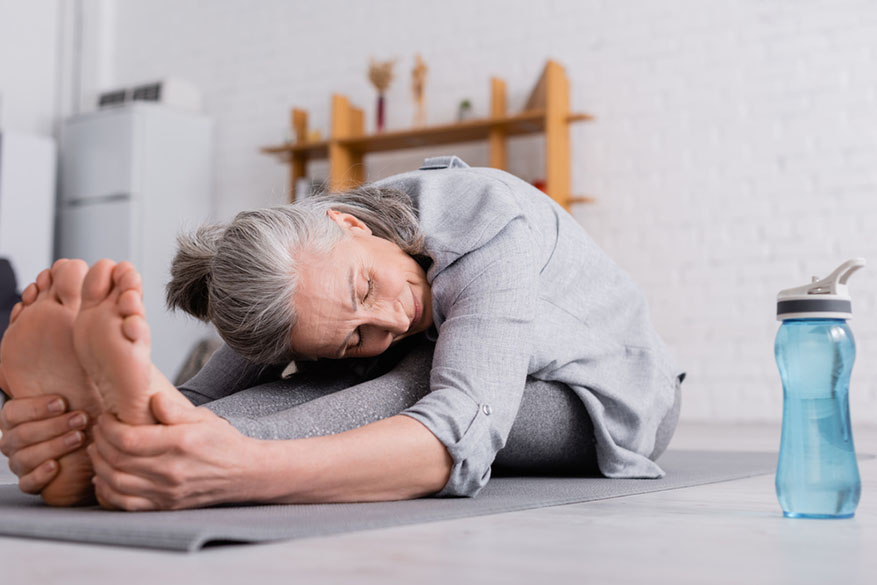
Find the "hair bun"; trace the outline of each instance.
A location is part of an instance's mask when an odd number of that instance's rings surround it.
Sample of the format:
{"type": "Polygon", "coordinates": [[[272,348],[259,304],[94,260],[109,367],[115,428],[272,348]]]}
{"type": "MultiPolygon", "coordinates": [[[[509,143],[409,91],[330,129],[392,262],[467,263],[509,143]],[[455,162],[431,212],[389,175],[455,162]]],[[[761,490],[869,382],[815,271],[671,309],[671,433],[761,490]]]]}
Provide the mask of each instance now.
{"type": "Polygon", "coordinates": [[[209,321],[210,311],[209,293],[212,270],[212,263],[226,227],[219,225],[205,225],[200,227],[193,233],[181,233],[177,239],[178,248],[171,265],[171,279],[166,288],[166,301],[169,308],[180,309],[201,320],[209,321]]]}

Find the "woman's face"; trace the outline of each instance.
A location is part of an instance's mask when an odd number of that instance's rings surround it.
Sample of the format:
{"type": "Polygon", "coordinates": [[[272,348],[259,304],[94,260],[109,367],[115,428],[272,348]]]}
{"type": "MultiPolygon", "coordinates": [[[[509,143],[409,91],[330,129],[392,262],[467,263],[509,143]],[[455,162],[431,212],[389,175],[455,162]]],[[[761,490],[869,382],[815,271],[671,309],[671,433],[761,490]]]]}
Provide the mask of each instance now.
{"type": "Polygon", "coordinates": [[[292,351],[297,354],[317,358],[366,357],[381,354],[393,343],[403,338],[426,330],[433,323],[430,288],[424,271],[417,262],[394,243],[373,235],[368,227],[354,216],[332,210],[327,213],[350,236],[340,241],[325,257],[305,251],[299,254],[300,280],[293,302],[299,317],[291,337],[292,351]]]}

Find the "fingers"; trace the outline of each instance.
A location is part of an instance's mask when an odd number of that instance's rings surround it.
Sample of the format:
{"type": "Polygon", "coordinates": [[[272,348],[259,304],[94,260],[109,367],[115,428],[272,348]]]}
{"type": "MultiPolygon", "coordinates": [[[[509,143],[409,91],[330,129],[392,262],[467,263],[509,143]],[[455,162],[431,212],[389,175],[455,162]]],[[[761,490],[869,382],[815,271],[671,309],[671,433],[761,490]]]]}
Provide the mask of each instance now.
{"type": "Polygon", "coordinates": [[[163,456],[166,452],[148,456],[137,456],[119,449],[108,441],[102,427],[96,425],[93,429],[93,440],[87,451],[96,471],[101,468],[104,481],[108,481],[113,476],[118,482],[111,482],[115,490],[126,493],[136,493],[148,496],[162,497],[166,494],[155,491],[159,485],[169,489],[177,489],[183,484],[180,464],[163,456]],[[112,473],[118,473],[124,476],[136,477],[138,481],[120,479],[112,473]]]}
{"type": "Polygon", "coordinates": [[[45,419],[56,416],[66,411],[67,404],[63,397],[56,395],[46,395],[33,397],[19,398],[8,401],[0,411],[0,429],[4,434],[14,427],[23,423],[45,419]]]}
{"type": "Polygon", "coordinates": [[[128,510],[141,510],[172,509],[181,506],[182,494],[186,488],[180,478],[180,465],[163,457],[138,457],[121,452],[108,442],[100,426],[94,428],[94,440],[87,450],[95,472],[94,486],[101,505],[128,510]]]}
{"type": "Polygon", "coordinates": [[[54,439],[31,445],[20,449],[12,453],[9,457],[9,469],[20,478],[31,473],[40,466],[51,460],[55,460],[81,447],[85,443],[86,439],[84,432],[80,430],[75,430],[54,439]]]}
{"type": "MultiPolygon", "coordinates": [[[[0,451],[5,455],[10,456],[21,449],[57,438],[71,431],[84,431],[88,425],[88,418],[85,412],[79,411],[74,412],[47,419],[39,420],[20,424],[6,432],[0,439],[0,451]]],[[[65,455],[68,451],[51,454],[50,458],[56,458],[65,455]]]]}
{"type": "MultiPolygon", "coordinates": [[[[119,508],[109,503],[106,499],[102,497],[102,494],[98,492],[95,487],[95,493],[96,499],[99,505],[104,508],[110,510],[119,510],[119,508]]],[[[97,483],[94,477],[92,480],[93,485],[97,483]]]]}
{"type": "Polygon", "coordinates": [[[93,428],[93,441],[88,450],[88,454],[93,458],[97,456],[114,470],[147,478],[160,478],[165,474],[157,457],[163,453],[159,451],[153,455],[141,456],[134,454],[110,442],[107,437],[102,424],[93,428]]]}
{"type": "Polygon", "coordinates": [[[175,447],[175,440],[172,436],[171,427],[160,425],[129,425],[120,421],[113,415],[104,413],[100,416],[95,431],[95,439],[100,435],[102,440],[115,449],[129,456],[140,457],[149,457],[159,455],[175,447]]]}
{"type": "Polygon", "coordinates": [[[113,467],[104,457],[95,443],[88,447],[88,454],[91,460],[95,473],[93,480],[96,496],[102,507],[110,509],[120,509],[132,511],[158,510],[157,504],[140,494],[148,493],[152,484],[147,480],[113,467]]]}
{"type": "Polygon", "coordinates": [[[54,459],[43,463],[31,472],[24,475],[19,478],[19,489],[25,493],[37,495],[53,480],[60,470],[58,463],[54,459]]]}
{"type": "Polygon", "coordinates": [[[114,491],[101,477],[95,476],[93,480],[96,496],[102,507],[109,509],[117,509],[131,511],[148,511],[160,509],[159,507],[150,500],[140,496],[129,495],[114,491]]]}
{"type": "Polygon", "coordinates": [[[168,393],[162,392],[151,395],[150,408],[156,420],[163,424],[168,425],[196,422],[210,418],[217,418],[214,414],[206,409],[196,408],[180,393],[168,393]]]}
{"type": "Polygon", "coordinates": [[[92,462],[95,474],[103,480],[106,485],[116,492],[129,495],[149,493],[153,484],[148,480],[135,474],[126,472],[111,464],[104,457],[96,446],[89,446],[88,450],[88,454],[92,462]]]}
{"type": "Polygon", "coordinates": [[[106,434],[102,429],[102,425],[94,426],[92,433],[93,437],[92,444],[88,447],[87,452],[96,470],[102,463],[121,470],[130,470],[133,460],[131,457],[126,457],[120,449],[107,440],[106,434]]]}

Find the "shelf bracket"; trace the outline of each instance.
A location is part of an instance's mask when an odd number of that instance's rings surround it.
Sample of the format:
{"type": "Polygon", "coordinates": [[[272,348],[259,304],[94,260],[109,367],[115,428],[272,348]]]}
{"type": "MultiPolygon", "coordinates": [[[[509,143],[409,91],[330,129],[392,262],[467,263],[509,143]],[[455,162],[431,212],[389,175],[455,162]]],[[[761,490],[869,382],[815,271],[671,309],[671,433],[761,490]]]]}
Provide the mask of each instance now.
{"type": "MultiPolygon", "coordinates": [[[[489,162],[490,167],[502,170],[506,169],[507,161],[506,133],[500,127],[493,127],[488,134],[489,162]]],[[[491,109],[490,114],[492,119],[501,119],[505,117],[507,108],[506,97],[506,86],[504,81],[497,77],[491,78],[491,109]]]]}

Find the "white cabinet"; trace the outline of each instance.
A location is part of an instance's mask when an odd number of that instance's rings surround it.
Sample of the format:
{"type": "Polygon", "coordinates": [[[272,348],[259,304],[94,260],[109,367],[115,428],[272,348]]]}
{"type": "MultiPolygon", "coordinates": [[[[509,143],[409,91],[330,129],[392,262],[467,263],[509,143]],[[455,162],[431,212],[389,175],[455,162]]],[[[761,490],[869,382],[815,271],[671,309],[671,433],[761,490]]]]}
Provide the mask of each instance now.
{"type": "Polygon", "coordinates": [[[176,236],[180,229],[189,229],[211,218],[213,212],[210,194],[211,166],[211,121],[206,117],[155,104],[135,104],[71,118],[65,122],[60,143],[60,194],[57,256],[83,258],[90,264],[104,257],[118,261],[129,260],[141,271],[144,285],[144,301],[152,333],[154,362],[168,378],[173,379],[194,343],[211,332],[208,327],[181,313],[170,313],[165,306],[165,286],[170,277],[169,268],[176,246],[176,236]]]}
{"type": "Polygon", "coordinates": [[[20,290],[34,280],[39,272],[50,265],[52,260],[54,223],[56,162],[55,144],[51,138],[22,134],[5,132],[0,134],[0,256],[9,258],[15,271],[20,290]]]}

